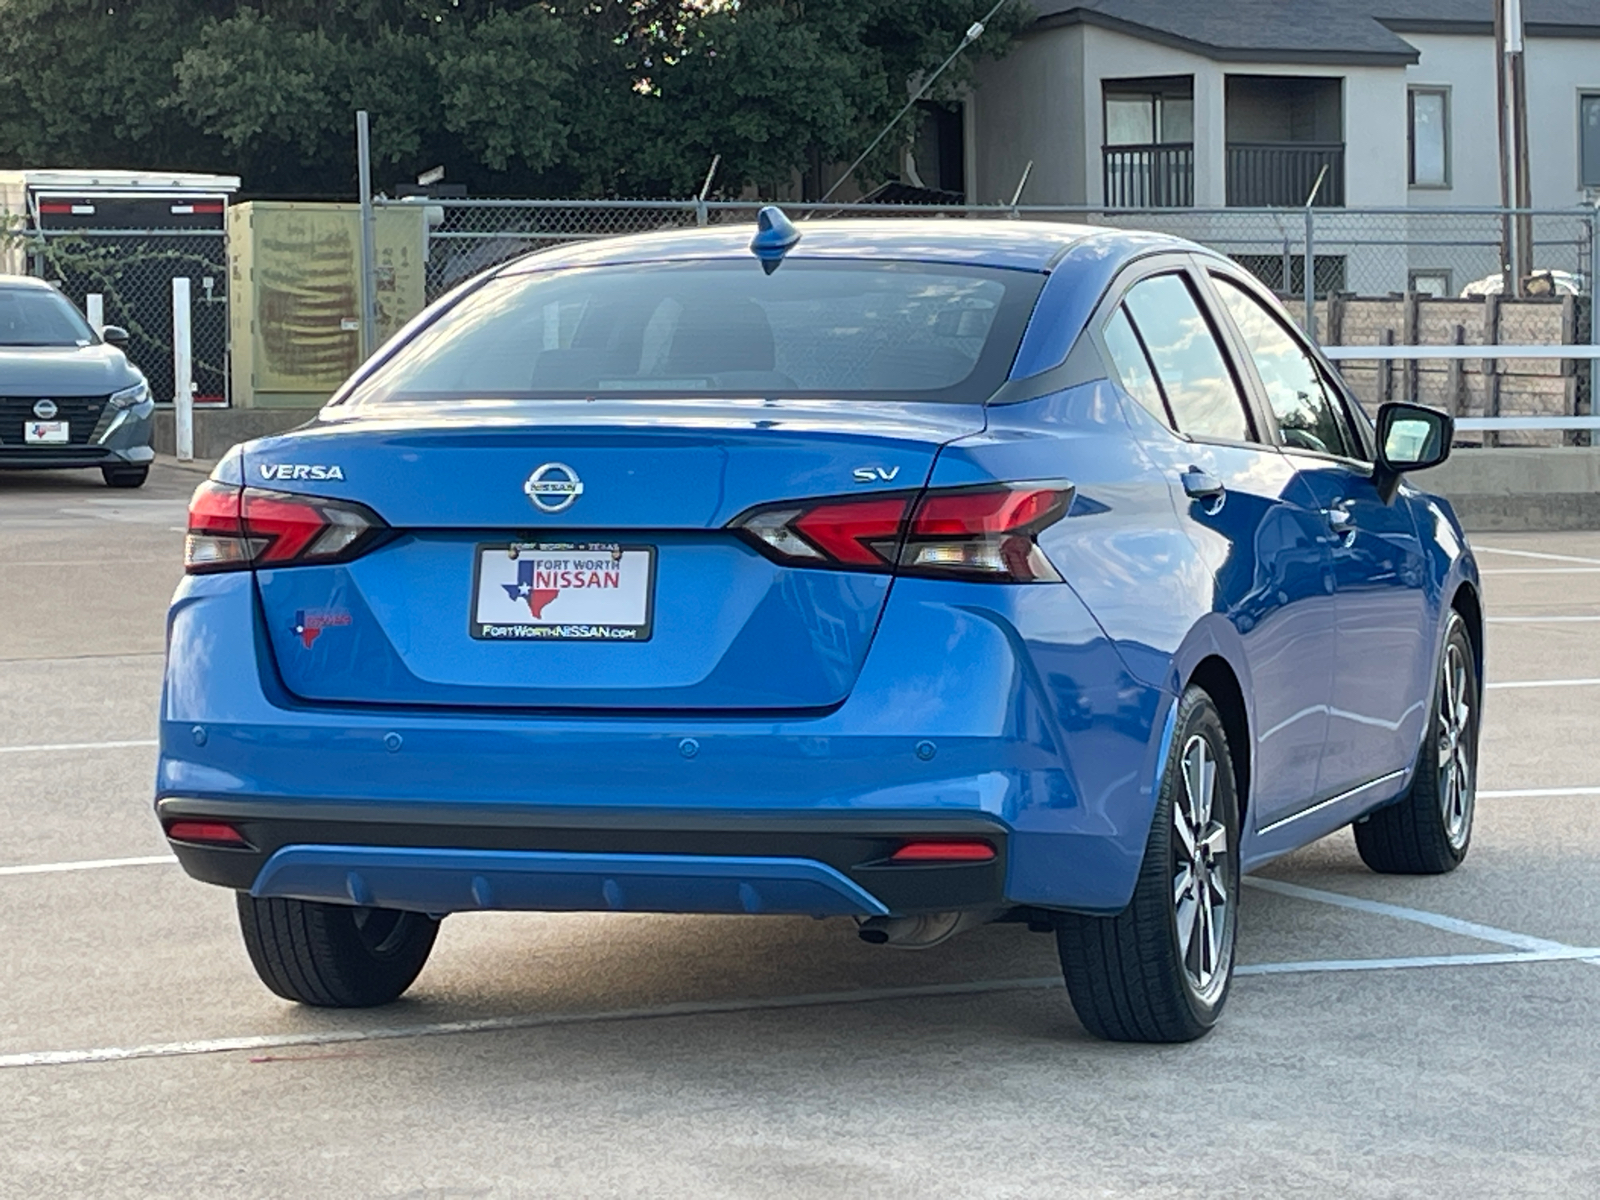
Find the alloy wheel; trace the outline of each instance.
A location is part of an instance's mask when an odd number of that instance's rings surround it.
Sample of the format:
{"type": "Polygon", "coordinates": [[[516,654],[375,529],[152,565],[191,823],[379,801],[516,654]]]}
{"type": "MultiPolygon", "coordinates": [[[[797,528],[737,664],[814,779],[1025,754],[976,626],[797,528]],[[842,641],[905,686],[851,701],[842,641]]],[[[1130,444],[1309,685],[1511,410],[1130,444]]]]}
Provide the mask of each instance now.
{"type": "Polygon", "coordinates": [[[1475,796],[1473,740],[1475,736],[1472,708],[1471,676],[1466,657],[1455,642],[1451,640],[1446,646],[1439,691],[1438,742],[1439,799],[1446,834],[1452,848],[1459,850],[1470,832],[1475,796]]]}
{"type": "Polygon", "coordinates": [[[1182,787],[1172,806],[1174,861],[1173,894],[1179,953],[1190,988],[1201,1001],[1211,1002],[1226,985],[1231,961],[1233,933],[1232,854],[1227,827],[1219,818],[1215,803],[1218,764],[1208,739],[1197,733],[1184,745],[1182,757],[1182,787]]]}

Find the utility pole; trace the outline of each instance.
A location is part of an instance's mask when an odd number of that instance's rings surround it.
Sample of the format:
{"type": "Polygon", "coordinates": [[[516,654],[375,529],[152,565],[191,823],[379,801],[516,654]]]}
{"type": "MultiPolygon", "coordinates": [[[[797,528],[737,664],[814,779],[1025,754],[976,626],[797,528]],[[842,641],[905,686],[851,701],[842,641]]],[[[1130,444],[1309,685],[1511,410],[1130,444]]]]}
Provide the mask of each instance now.
{"type": "Polygon", "coordinates": [[[1507,81],[1505,0],[1494,0],[1493,47],[1495,68],[1499,174],[1501,215],[1500,224],[1500,267],[1502,278],[1502,295],[1512,295],[1515,270],[1511,218],[1507,210],[1513,208],[1513,192],[1511,178],[1511,146],[1507,81]]]}
{"type": "Polygon", "coordinates": [[[361,308],[359,320],[361,361],[365,361],[378,348],[375,276],[376,259],[371,176],[369,115],[365,109],[356,113],[360,230],[359,264],[361,276],[359,298],[361,308]]]}
{"type": "Polygon", "coordinates": [[[1514,202],[1520,211],[1515,221],[1517,275],[1516,294],[1522,296],[1525,282],[1533,270],[1533,241],[1532,216],[1527,210],[1532,208],[1531,191],[1525,53],[1521,0],[1506,0],[1506,53],[1510,74],[1510,95],[1516,152],[1514,202]]]}

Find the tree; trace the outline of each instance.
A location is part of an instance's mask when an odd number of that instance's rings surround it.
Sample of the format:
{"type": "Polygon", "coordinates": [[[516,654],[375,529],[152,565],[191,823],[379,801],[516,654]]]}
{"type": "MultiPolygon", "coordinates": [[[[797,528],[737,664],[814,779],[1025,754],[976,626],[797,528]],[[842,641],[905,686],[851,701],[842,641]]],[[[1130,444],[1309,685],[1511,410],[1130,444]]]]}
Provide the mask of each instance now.
{"type": "MultiPolygon", "coordinates": [[[[696,189],[713,154],[722,154],[719,191],[784,186],[797,172],[852,158],[906,102],[908,82],[942,62],[988,0],[0,0],[0,163],[17,166],[127,166],[238,172],[250,194],[349,196],[354,185],[352,111],[369,109],[379,185],[438,164],[479,195],[641,196],[686,195],[696,189]]],[[[1025,17],[1019,3],[1002,12],[973,54],[1000,52],[1025,17]]],[[[884,171],[914,131],[909,120],[868,169],[884,171]]],[[[971,70],[964,55],[934,94],[950,98],[971,70]]]]}

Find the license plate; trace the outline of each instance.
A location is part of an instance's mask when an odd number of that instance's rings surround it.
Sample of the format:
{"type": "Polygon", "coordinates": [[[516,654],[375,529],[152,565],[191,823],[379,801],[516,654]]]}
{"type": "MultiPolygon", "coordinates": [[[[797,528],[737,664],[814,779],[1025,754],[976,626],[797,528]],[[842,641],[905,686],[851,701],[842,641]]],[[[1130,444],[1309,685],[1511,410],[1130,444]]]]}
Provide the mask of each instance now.
{"type": "Polygon", "coordinates": [[[606,543],[502,543],[476,546],[471,634],[474,639],[514,641],[563,640],[644,642],[652,633],[655,547],[606,543]]]}
{"type": "Polygon", "coordinates": [[[24,423],[24,442],[30,444],[65,444],[69,442],[69,421],[30,421],[24,423]]]}

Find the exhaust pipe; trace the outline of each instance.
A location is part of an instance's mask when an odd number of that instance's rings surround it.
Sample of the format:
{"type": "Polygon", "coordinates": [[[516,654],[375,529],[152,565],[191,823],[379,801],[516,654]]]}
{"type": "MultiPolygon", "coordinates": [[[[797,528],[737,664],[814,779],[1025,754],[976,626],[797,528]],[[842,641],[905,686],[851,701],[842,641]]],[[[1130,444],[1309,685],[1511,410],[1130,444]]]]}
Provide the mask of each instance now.
{"type": "Polygon", "coordinates": [[[872,917],[859,921],[858,936],[867,943],[909,950],[927,949],[941,944],[959,933],[990,921],[998,910],[965,910],[959,911],[908,916],[872,917]]]}

